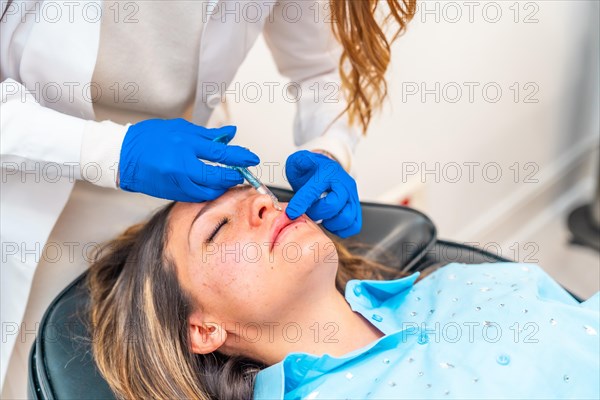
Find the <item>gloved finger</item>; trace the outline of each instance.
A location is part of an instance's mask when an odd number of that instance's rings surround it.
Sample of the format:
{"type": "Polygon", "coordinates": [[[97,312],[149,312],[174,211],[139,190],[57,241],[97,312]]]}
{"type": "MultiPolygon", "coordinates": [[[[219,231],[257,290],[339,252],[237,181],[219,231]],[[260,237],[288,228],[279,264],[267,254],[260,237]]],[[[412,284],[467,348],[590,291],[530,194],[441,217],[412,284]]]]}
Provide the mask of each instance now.
{"type": "Polygon", "coordinates": [[[356,219],[356,208],[353,201],[348,201],[338,215],[331,218],[324,220],[322,224],[328,230],[334,233],[349,228],[353,224],[356,219]]]}
{"type": "Polygon", "coordinates": [[[294,191],[297,191],[306,184],[310,177],[314,175],[318,169],[318,165],[315,161],[311,159],[312,154],[308,151],[302,150],[292,154],[287,158],[285,168],[287,179],[294,191]]]}
{"type": "Polygon", "coordinates": [[[186,163],[186,171],[189,178],[195,183],[199,185],[221,189],[226,189],[239,184],[243,183],[243,177],[239,172],[233,169],[218,166],[208,165],[198,160],[193,160],[186,163]]]}
{"type": "Polygon", "coordinates": [[[195,144],[194,148],[196,156],[203,159],[228,165],[246,167],[258,164],[260,160],[258,156],[249,150],[239,146],[229,145],[221,144],[223,143],[212,142],[200,139],[195,144]]]}
{"type": "Polygon", "coordinates": [[[229,125],[218,128],[214,128],[206,129],[199,135],[205,138],[212,141],[218,138],[220,143],[228,144],[236,135],[237,127],[235,126],[229,125]]]}
{"type": "Polygon", "coordinates": [[[215,140],[217,138],[221,138],[219,142],[226,144],[230,142],[234,138],[236,134],[237,128],[236,126],[229,125],[217,128],[207,128],[193,124],[184,120],[188,124],[181,127],[186,131],[205,139],[211,141],[215,140]]]}
{"type": "Polygon", "coordinates": [[[320,198],[320,194],[330,189],[330,183],[319,178],[314,175],[307,181],[307,183],[299,188],[297,192],[292,197],[286,209],[286,213],[290,219],[294,219],[305,213],[310,206],[320,198]]]}
{"type": "Polygon", "coordinates": [[[359,212],[356,219],[353,224],[351,224],[348,228],[341,230],[337,231],[335,234],[342,238],[346,238],[352,236],[353,236],[359,233],[362,227],[362,214],[363,213],[359,212]]]}
{"type": "Polygon", "coordinates": [[[306,213],[313,220],[327,219],[331,218],[338,214],[346,204],[348,202],[349,196],[348,192],[344,186],[339,184],[331,184],[332,187],[331,191],[314,203],[309,208],[306,213]]]}
{"type": "Polygon", "coordinates": [[[178,179],[177,183],[181,189],[182,193],[187,200],[181,200],[179,201],[195,202],[199,202],[213,200],[219,197],[226,192],[226,189],[218,189],[196,184],[188,178],[178,179]]]}
{"type": "Polygon", "coordinates": [[[355,221],[348,227],[337,231],[336,234],[341,237],[344,238],[355,235],[355,234],[359,233],[362,228],[362,207],[360,203],[357,198],[353,198],[355,199],[351,200],[354,206],[354,210],[356,217],[355,221]]]}

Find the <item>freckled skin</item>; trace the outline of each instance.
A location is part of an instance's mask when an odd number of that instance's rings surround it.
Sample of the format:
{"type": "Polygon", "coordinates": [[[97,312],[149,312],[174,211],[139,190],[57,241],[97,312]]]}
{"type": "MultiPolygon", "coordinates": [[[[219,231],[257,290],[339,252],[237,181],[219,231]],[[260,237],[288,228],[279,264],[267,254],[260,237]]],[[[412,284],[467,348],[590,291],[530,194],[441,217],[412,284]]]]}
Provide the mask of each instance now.
{"type": "Polygon", "coordinates": [[[194,299],[208,320],[231,325],[238,323],[258,323],[281,320],[306,299],[307,288],[314,292],[329,290],[334,283],[337,270],[337,254],[333,245],[318,225],[309,220],[297,223],[282,233],[271,254],[269,247],[275,218],[281,215],[282,211],[275,210],[269,197],[250,190],[240,190],[232,189],[215,201],[215,205],[199,217],[190,231],[190,225],[200,209],[207,207],[208,203],[178,203],[173,208],[169,223],[171,232],[167,246],[167,251],[175,261],[180,284],[194,299]],[[203,243],[224,217],[230,219],[219,231],[210,248],[203,243]],[[259,253],[249,253],[255,249],[260,249],[259,253]],[[188,246],[188,231],[190,235],[188,246]]]}

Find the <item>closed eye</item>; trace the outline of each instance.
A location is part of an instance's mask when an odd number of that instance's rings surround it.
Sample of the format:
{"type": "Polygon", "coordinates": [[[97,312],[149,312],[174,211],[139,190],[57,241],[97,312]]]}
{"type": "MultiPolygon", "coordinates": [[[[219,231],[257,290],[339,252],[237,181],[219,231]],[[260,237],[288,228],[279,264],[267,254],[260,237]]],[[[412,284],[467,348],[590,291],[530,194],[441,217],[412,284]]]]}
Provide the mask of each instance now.
{"type": "Polygon", "coordinates": [[[225,224],[229,222],[229,218],[225,217],[223,217],[215,227],[205,242],[206,244],[211,243],[215,240],[214,239],[220,230],[225,224]]]}

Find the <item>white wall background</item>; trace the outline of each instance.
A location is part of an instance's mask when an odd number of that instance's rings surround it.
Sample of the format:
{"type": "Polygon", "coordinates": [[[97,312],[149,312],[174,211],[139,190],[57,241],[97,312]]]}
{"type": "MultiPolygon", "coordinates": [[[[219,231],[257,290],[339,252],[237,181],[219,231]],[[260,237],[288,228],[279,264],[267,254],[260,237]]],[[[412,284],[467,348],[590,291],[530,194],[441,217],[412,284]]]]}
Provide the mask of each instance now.
{"type": "MultiPolygon", "coordinates": [[[[555,198],[575,188],[582,199],[591,194],[593,175],[588,161],[599,140],[599,40],[599,1],[541,1],[420,2],[419,11],[406,33],[393,47],[393,65],[389,73],[390,102],[375,120],[357,152],[358,182],[362,200],[393,201],[410,189],[417,190],[414,206],[424,210],[438,226],[440,236],[457,240],[506,240],[538,213],[550,206],[555,198]],[[434,170],[437,162],[439,172],[421,175],[423,169],[434,170]],[[409,176],[409,168],[418,167],[418,174],[409,176]],[[462,88],[462,97],[456,101],[457,87],[462,88]],[[423,97],[422,86],[431,92],[423,97]],[[470,97],[468,84],[475,88],[470,97]],[[472,164],[472,180],[467,162],[472,164]],[[496,87],[502,90],[498,98],[496,87]]],[[[228,96],[229,109],[238,129],[237,143],[250,147],[265,161],[284,163],[286,155],[294,150],[291,131],[295,105],[285,101],[281,88],[287,81],[278,74],[266,45],[260,39],[238,73],[233,88],[242,97],[228,96]],[[265,87],[264,95],[254,104],[243,98],[243,88],[251,81],[265,87]],[[275,82],[282,84],[275,91],[275,102],[269,101],[264,82],[275,82]]],[[[287,185],[278,167],[274,179],[262,178],[276,185],[287,185]]]]}

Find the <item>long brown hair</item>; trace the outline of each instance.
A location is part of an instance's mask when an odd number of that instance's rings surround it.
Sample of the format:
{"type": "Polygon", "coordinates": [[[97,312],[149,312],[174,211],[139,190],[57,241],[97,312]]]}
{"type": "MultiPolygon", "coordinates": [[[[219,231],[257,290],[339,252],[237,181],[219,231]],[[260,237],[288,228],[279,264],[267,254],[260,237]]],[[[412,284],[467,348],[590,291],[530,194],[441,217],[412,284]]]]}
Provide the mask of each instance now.
{"type": "MultiPolygon", "coordinates": [[[[164,250],[168,239],[168,225],[169,215],[174,202],[160,209],[147,223],[133,226],[98,251],[87,275],[90,294],[90,312],[92,348],[97,366],[111,388],[120,399],[173,399],[178,398],[238,400],[252,398],[254,382],[257,373],[266,366],[248,358],[227,356],[218,352],[205,355],[195,354],[191,350],[188,334],[188,318],[193,309],[192,297],[179,286],[175,265],[167,256],[164,250]]],[[[405,276],[397,270],[352,254],[348,249],[335,241],[339,262],[336,286],[341,293],[350,279],[389,279],[405,276]]]]}
{"type": "Polygon", "coordinates": [[[390,46],[406,28],[407,24],[413,17],[416,11],[416,0],[330,0],[330,5],[332,12],[332,27],[334,34],[343,47],[343,51],[339,65],[342,87],[348,103],[344,111],[348,113],[350,124],[357,123],[365,134],[371,120],[373,111],[381,106],[387,95],[387,86],[385,75],[391,59],[391,51],[390,46]],[[395,28],[389,38],[385,29],[395,23],[395,28]],[[379,10],[385,17],[378,19],[379,10]]]}

